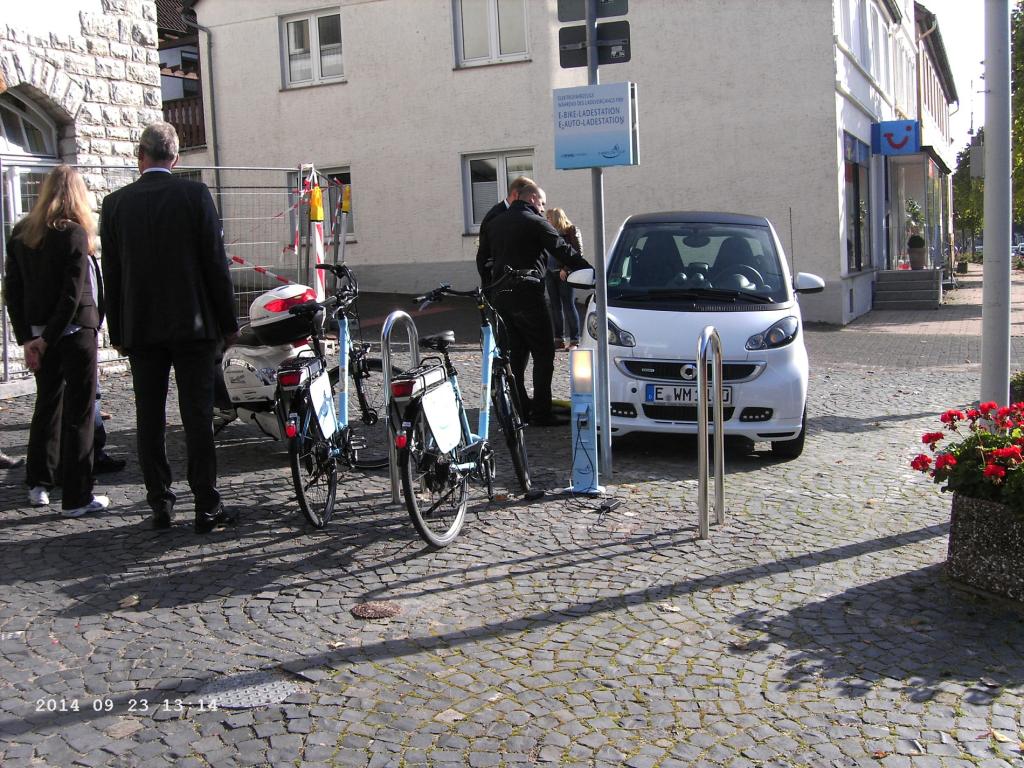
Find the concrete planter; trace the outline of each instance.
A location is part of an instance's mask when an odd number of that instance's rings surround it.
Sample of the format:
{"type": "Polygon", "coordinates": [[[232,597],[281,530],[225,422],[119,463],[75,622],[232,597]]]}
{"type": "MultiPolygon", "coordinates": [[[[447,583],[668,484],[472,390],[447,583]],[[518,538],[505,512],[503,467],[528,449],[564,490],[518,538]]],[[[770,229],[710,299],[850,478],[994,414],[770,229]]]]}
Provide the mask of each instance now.
{"type": "Polygon", "coordinates": [[[948,574],[954,579],[981,590],[1024,602],[1024,516],[1016,515],[1005,504],[968,497],[955,493],[953,497],[947,563],[948,574]]]}

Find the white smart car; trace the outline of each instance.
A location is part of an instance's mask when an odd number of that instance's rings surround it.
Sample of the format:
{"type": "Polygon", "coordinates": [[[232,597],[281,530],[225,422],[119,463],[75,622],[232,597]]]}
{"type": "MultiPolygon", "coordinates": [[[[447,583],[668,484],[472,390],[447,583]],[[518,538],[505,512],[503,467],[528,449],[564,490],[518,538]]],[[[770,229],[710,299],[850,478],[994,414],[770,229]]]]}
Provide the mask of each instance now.
{"type": "MultiPolygon", "coordinates": [[[[724,434],[771,442],[773,455],[795,459],[804,449],[808,359],[803,340],[801,313],[795,294],[823,291],[823,279],[801,272],[792,280],[779,238],[766,217],[712,212],[667,212],[631,216],[623,225],[607,258],[609,381],[612,435],[616,437],[633,432],[697,434],[696,344],[705,326],[715,326],[722,342],[724,434]]],[[[593,296],[586,306],[583,346],[594,347],[598,331],[593,296]]],[[[571,282],[580,285],[584,273],[575,273],[571,282]]]]}

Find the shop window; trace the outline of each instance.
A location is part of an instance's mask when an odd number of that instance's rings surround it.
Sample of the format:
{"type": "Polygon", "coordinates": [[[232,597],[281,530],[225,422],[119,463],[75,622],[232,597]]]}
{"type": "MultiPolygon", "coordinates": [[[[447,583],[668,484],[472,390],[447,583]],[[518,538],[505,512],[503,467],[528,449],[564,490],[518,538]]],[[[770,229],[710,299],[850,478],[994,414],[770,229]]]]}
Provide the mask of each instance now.
{"type": "Polygon", "coordinates": [[[849,134],[844,134],[845,196],[846,218],[845,236],[847,260],[846,266],[847,272],[858,272],[871,265],[869,177],[870,150],[868,146],[849,134]]]}

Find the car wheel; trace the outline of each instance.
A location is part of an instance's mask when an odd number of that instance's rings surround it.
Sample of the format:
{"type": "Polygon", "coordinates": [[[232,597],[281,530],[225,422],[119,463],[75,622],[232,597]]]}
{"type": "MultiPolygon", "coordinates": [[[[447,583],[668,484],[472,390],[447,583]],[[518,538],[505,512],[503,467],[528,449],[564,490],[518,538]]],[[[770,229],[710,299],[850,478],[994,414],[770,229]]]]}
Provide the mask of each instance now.
{"type": "Polygon", "coordinates": [[[804,448],[806,433],[806,407],[802,417],[801,430],[796,438],[789,440],[771,442],[771,449],[773,456],[780,459],[789,460],[798,458],[802,453],[804,448]]]}

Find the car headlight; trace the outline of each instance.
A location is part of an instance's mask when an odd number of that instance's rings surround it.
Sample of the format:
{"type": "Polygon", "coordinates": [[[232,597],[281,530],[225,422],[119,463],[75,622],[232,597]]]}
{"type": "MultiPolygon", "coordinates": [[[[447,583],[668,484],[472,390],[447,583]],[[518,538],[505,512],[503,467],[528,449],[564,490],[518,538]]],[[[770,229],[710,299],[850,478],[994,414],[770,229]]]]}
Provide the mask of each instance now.
{"type": "MultiPolygon", "coordinates": [[[[608,344],[614,346],[635,347],[636,343],[633,334],[620,328],[609,319],[608,322],[608,344]]],[[[588,315],[586,323],[587,331],[591,338],[597,340],[597,313],[592,313],[588,315]]]]}
{"type": "Polygon", "coordinates": [[[764,331],[749,337],[744,348],[751,351],[782,347],[792,342],[796,337],[799,327],[797,317],[789,316],[778,321],[764,331]]]}

